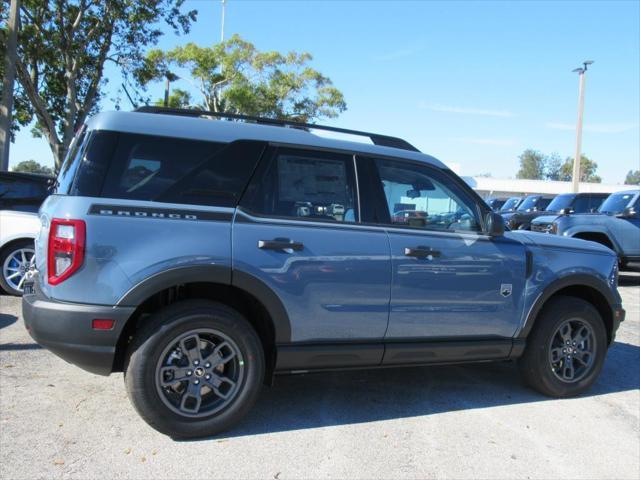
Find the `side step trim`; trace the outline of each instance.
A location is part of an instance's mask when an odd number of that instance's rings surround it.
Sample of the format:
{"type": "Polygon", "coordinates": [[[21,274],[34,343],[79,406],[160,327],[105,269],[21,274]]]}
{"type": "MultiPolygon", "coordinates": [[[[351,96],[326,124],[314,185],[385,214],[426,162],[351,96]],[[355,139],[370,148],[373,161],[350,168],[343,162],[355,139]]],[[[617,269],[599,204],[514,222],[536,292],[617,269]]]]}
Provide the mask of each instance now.
{"type": "Polygon", "coordinates": [[[516,358],[522,354],[524,347],[524,340],[507,338],[493,338],[476,340],[446,340],[417,342],[413,341],[382,343],[334,343],[282,344],[277,346],[276,372],[281,373],[295,371],[385,367],[386,366],[443,364],[504,360],[516,358]]]}

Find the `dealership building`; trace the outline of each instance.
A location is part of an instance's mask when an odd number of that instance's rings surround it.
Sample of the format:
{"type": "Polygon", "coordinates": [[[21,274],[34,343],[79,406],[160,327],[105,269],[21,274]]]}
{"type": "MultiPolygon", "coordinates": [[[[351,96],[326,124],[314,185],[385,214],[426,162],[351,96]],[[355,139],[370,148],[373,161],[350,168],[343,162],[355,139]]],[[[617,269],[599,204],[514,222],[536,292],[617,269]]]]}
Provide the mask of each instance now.
{"type": "MultiPolygon", "coordinates": [[[[503,197],[518,196],[532,194],[547,194],[554,195],[572,192],[572,182],[541,180],[513,179],[502,179],[490,177],[474,176],[475,177],[463,176],[462,178],[475,190],[484,198],[493,197],[503,197]]],[[[617,184],[591,183],[581,182],[579,185],[579,192],[588,193],[610,193],[637,188],[637,186],[617,184]]]]}

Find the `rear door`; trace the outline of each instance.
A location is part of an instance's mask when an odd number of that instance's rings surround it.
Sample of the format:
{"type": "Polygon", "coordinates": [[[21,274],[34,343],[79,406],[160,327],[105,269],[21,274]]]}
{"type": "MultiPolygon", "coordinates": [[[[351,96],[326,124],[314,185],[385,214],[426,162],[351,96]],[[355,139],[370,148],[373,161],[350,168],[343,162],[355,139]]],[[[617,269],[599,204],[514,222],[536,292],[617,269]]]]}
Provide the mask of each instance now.
{"type": "Polygon", "coordinates": [[[391,272],[388,240],[384,229],[365,227],[361,222],[357,175],[354,156],[349,154],[273,145],[268,151],[254,175],[236,213],[233,229],[233,281],[258,281],[274,292],[285,308],[291,327],[290,341],[294,343],[327,343],[380,342],[372,349],[367,349],[367,354],[358,354],[340,359],[342,366],[349,364],[379,363],[383,352],[381,341],[387,328],[391,272]]]}
{"type": "Polygon", "coordinates": [[[425,164],[373,158],[379,177],[380,192],[388,209],[386,222],[391,246],[393,277],[392,281],[390,321],[386,337],[390,342],[403,339],[442,340],[509,338],[515,333],[521,317],[525,278],[525,250],[522,244],[505,236],[494,238],[487,237],[480,229],[480,212],[472,196],[448,173],[425,164]],[[393,214],[399,204],[406,210],[408,203],[414,213],[407,219],[393,214]]]}

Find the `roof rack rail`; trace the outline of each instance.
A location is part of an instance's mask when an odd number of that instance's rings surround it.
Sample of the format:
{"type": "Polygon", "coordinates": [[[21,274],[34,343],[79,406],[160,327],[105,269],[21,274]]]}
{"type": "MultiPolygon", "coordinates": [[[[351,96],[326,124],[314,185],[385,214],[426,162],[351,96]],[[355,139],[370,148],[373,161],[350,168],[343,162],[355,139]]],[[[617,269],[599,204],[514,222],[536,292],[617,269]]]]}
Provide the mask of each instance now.
{"type": "Polygon", "coordinates": [[[237,114],[191,109],[176,108],[149,106],[135,108],[133,112],[163,114],[194,117],[207,116],[232,119],[241,120],[274,126],[288,127],[302,129],[310,129],[330,131],[340,133],[367,137],[376,145],[390,147],[419,152],[417,148],[401,138],[354,130],[300,122],[267,118],[237,114]]]}

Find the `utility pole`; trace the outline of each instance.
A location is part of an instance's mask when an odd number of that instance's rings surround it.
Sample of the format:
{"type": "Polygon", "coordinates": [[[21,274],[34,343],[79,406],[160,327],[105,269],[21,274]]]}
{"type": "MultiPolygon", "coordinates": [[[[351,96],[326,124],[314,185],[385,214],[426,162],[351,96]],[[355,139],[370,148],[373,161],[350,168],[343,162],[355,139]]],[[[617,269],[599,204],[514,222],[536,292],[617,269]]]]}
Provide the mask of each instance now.
{"type": "Polygon", "coordinates": [[[572,71],[579,74],[578,114],[576,129],[576,148],[573,167],[572,180],[572,190],[574,193],[578,193],[581,173],[580,171],[581,163],[581,148],[583,123],[584,101],[585,79],[588,66],[595,62],[589,60],[583,62],[583,67],[577,68],[572,71]]]}
{"type": "Polygon", "coordinates": [[[221,26],[221,43],[224,42],[224,32],[225,20],[226,0],[221,0],[222,6],[221,26]]]}
{"type": "Polygon", "coordinates": [[[7,50],[5,56],[5,73],[3,81],[3,90],[2,101],[0,107],[0,171],[8,171],[9,163],[10,135],[10,130],[12,121],[13,103],[13,95],[15,75],[15,67],[17,55],[17,36],[19,16],[19,0],[11,0],[8,28],[7,43],[7,50]]]}

